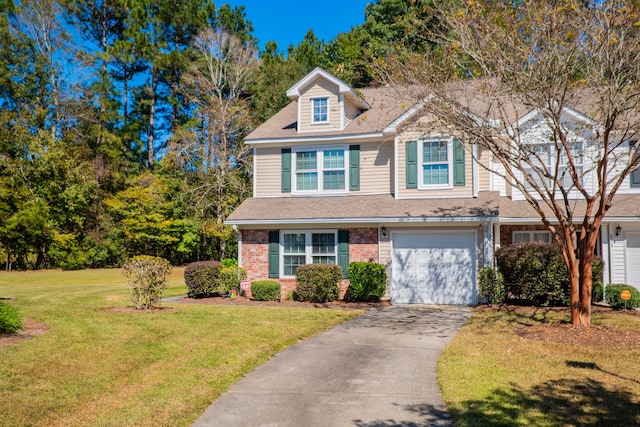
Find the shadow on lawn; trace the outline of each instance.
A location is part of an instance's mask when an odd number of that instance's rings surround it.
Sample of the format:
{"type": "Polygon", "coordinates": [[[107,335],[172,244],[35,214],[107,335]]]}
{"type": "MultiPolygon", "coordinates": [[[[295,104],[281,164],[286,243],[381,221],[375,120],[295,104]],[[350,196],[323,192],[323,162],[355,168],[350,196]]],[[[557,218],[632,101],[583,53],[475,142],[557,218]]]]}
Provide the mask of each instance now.
{"type": "Polygon", "coordinates": [[[454,418],[461,425],[475,426],[566,425],[595,426],[627,426],[640,424],[640,415],[632,394],[622,390],[609,388],[601,382],[591,379],[578,380],[572,379],[560,379],[543,383],[526,390],[516,386],[505,389],[496,389],[488,399],[466,401],[461,403],[458,408],[449,408],[454,418]]]}

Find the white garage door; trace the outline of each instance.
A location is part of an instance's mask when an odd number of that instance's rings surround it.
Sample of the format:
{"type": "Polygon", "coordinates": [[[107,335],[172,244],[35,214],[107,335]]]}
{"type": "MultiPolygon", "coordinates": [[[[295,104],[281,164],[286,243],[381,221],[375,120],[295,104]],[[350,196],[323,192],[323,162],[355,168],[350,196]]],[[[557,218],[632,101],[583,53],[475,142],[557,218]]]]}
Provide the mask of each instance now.
{"type": "Polygon", "coordinates": [[[391,303],[448,304],[477,304],[476,279],[477,252],[476,248],[477,236],[475,232],[428,232],[394,233],[392,241],[392,254],[391,303]]]}
{"type": "Polygon", "coordinates": [[[626,233],[627,243],[627,283],[635,287],[640,286],[640,233],[633,232],[635,233],[626,233]]]}

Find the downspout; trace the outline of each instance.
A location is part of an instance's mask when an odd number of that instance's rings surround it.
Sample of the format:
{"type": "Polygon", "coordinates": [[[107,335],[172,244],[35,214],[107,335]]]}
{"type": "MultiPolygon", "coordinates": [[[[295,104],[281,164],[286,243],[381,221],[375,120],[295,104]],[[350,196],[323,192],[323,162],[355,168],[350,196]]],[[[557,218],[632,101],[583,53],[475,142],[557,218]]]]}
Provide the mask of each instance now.
{"type": "Polygon", "coordinates": [[[607,274],[608,278],[607,283],[603,284],[603,299],[605,298],[606,292],[606,287],[612,283],[612,243],[611,224],[607,222],[607,263],[608,261],[607,274]]]}
{"type": "Polygon", "coordinates": [[[237,225],[233,224],[232,229],[234,233],[237,237],[238,247],[238,267],[242,267],[242,235],[239,229],[238,229],[237,225]]]}

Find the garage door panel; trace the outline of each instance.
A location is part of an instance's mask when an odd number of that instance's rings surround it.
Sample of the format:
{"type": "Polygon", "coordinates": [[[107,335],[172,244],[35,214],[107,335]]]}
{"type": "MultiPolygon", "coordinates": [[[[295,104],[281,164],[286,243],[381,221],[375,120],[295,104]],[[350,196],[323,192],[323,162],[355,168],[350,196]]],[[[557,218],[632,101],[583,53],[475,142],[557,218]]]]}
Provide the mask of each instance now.
{"type": "Polygon", "coordinates": [[[454,233],[450,234],[436,233],[417,233],[409,235],[400,235],[394,238],[391,294],[392,302],[401,303],[464,304],[473,303],[475,287],[475,233],[454,233]]]}

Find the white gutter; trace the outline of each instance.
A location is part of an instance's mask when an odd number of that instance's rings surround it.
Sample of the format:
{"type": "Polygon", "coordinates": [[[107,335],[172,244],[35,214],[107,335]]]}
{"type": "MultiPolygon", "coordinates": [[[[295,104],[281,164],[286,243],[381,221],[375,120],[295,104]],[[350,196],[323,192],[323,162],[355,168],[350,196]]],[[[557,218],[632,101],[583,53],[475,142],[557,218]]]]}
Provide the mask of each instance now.
{"type": "Polygon", "coordinates": [[[251,145],[260,145],[274,144],[293,143],[318,142],[320,141],[325,142],[357,140],[370,140],[378,139],[384,136],[384,133],[380,132],[375,133],[359,134],[321,136],[323,135],[311,136],[285,137],[275,138],[266,138],[251,140],[245,140],[245,143],[251,145]]]}
{"type": "Polygon", "coordinates": [[[416,217],[384,217],[356,218],[298,219],[282,219],[274,220],[270,219],[262,220],[239,220],[225,221],[226,225],[238,226],[249,225],[273,225],[302,224],[306,225],[319,224],[341,224],[345,223],[354,224],[376,223],[397,224],[401,223],[406,224],[426,223],[431,224],[457,223],[470,222],[493,222],[487,219],[493,217],[481,216],[457,217],[427,217],[420,216],[416,217]]]}

